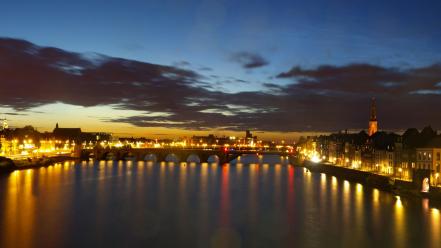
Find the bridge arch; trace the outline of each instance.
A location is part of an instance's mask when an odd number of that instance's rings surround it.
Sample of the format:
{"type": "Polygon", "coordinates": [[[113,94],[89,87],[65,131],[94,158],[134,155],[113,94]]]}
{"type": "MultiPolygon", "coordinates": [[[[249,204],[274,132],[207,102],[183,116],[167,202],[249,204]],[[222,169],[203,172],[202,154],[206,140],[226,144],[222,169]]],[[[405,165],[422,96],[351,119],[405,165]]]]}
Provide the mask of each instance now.
{"type": "Polygon", "coordinates": [[[149,153],[151,154],[146,154],[144,157],[144,161],[149,162],[156,163],[158,160],[157,156],[155,154],[149,153]]]}
{"type": "Polygon", "coordinates": [[[165,162],[171,163],[169,162],[178,163],[180,162],[180,158],[175,154],[173,153],[168,154],[165,158],[165,162]]]}
{"type": "Polygon", "coordinates": [[[107,152],[103,154],[103,159],[106,160],[116,160],[117,158],[116,154],[115,154],[112,152],[107,152]]]}
{"type": "Polygon", "coordinates": [[[79,157],[82,160],[89,160],[89,159],[94,157],[95,155],[92,151],[88,150],[81,150],[79,157]]]}
{"type": "Polygon", "coordinates": [[[135,155],[131,152],[130,151],[125,153],[124,153],[122,157],[123,160],[128,161],[135,161],[137,159],[135,155]]]}
{"type": "Polygon", "coordinates": [[[201,161],[200,157],[196,154],[192,154],[188,155],[188,156],[186,160],[187,163],[201,163],[201,161]]]}
{"type": "Polygon", "coordinates": [[[220,159],[218,155],[212,154],[214,155],[210,155],[207,160],[208,163],[219,163],[220,161],[220,159]]]}

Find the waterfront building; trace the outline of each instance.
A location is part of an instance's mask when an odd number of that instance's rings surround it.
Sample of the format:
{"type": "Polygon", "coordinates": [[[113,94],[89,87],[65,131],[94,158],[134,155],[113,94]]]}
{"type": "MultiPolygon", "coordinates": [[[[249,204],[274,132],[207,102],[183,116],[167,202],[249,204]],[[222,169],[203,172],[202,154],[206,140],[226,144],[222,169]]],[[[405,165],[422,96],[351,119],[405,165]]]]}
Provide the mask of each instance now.
{"type": "Polygon", "coordinates": [[[345,145],[345,166],[350,167],[356,169],[361,169],[361,162],[362,164],[361,155],[361,150],[359,146],[353,143],[346,142],[345,145]]]}
{"type": "Polygon", "coordinates": [[[376,171],[377,167],[375,166],[374,155],[374,147],[371,139],[367,139],[366,141],[361,148],[361,161],[362,159],[361,169],[365,171],[376,171]]]}
{"type": "Polygon", "coordinates": [[[406,180],[411,180],[413,176],[413,168],[415,167],[416,159],[416,150],[411,148],[405,148],[403,145],[402,141],[402,137],[399,137],[398,141],[396,143],[395,141],[394,150],[394,177],[406,180]]]}
{"type": "Polygon", "coordinates": [[[388,176],[392,178],[418,182],[426,181],[433,186],[441,186],[441,136],[429,126],[424,127],[420,133],[415,127],[406,130],[403,135],[392,133],[378,131],[376,104],[374,97],[371,102],[369,127],[368,134],[364,131],[357,133],[340,132],[316,137],[307,137],[307,139],[300,142],[297,150],[300,154],[300,158],[305,158],[311,160],[315,157],[319,157],[322,160],[338,166],[342,166],[380,174],[388,176]]]}
{"type": "Polygon", "coordinates": [[[441,184],[440,176],[441,170],[441,146],[429,146],[422,148],[416,148],[417,159],[416,166],[416,170],[426,171],[430,176],[430,181],[431,185],[435,185],[440,186],[441,184]]]}
{"type": "Polygon", "coordinates": [[[340,162],[341,158],[342,150],[341,143],[336,141],[329,141],[328,144],[328,161],[334,164],[338,164],[340,162]]]}
{"type": "Polygon", "coordinates": [[[5,142],[6,142],[5,136],[4,135],[0,135],[0,156],[4,156],[5,152],[5,148],[3,147],[5,142]]]}
{"type": "Polygon", "coordinates": [[[387,175],[391,176],[394,175],[395,154],[392,147],[387,149],[375,149],[374,152],[374,161],[376,169],[375,168],[376,172],[387,175]]]}

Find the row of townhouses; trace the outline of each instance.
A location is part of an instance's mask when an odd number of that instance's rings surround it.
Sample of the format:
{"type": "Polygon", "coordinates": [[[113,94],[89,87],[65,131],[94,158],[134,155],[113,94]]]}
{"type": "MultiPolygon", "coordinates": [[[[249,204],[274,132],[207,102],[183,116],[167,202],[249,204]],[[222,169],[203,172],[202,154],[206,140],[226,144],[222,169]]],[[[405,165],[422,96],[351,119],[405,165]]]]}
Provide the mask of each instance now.
{"type": "Polygon", "coordinates": [[[386,175],[395,178],[412,181],[415,175],[426,175],[432,186],[441,186],[440,170],[441,158],[441,136],[429,126],[424,128],[421,132],[414,128],[409,129],[401,135],[393,133],[379,132],[377,122],[375,101],[373,100],[371,110],[368,133],[364,131],[357,133],[340,132],[335,134],[311,137],[308,138],[299,143],[298,150],[303,156],[311,158],[318,158],[322,161],[336,165],[386,175]]]}

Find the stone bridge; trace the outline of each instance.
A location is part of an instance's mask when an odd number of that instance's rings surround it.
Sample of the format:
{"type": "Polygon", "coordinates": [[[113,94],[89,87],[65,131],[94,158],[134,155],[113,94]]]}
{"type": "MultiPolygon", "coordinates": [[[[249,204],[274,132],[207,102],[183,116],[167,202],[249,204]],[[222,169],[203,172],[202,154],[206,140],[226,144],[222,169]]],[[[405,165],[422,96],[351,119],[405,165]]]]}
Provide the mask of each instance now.
{"type": "Polygon", "coordinates": [[[268,154],[286,156],[291,156],[294,154],[280,151],[256,151],[246,150],[198,149],[172,148],[93,148],[95,149],[82,150],[81,149],[77,155],[80,159],[85,160],[92,158],[96,160],[132,160],[158,162],[195,162],[197,163],[210,162],[208,163],[217,162],[221,164],[228,163],[243,154],[268,154]]]}

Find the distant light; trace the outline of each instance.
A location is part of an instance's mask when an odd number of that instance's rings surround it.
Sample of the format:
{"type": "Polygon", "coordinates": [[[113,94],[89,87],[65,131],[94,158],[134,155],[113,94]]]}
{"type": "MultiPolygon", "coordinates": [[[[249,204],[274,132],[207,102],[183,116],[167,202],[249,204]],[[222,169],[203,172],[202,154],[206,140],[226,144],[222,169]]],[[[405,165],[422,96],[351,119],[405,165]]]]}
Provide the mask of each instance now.
{"type": "Polygon", "coordinates": [[[440,210],[436,208],[431,208],[431,211],[434,216],[438,218],[439,218],[440,214],[440,210]]]}
{"type": "Polygon", "coordinates": [[[396,202],[395,206],[399,208],[402,208],[403,207],[400,196],[395,196],[396,200],[396,202]]]}
{"type": "Polygon", "coordinates": [[[311,158],[311,160],[313,163],[317,163],[321,162],[321,160],[317,155],[313,155],[311,158]]]}

